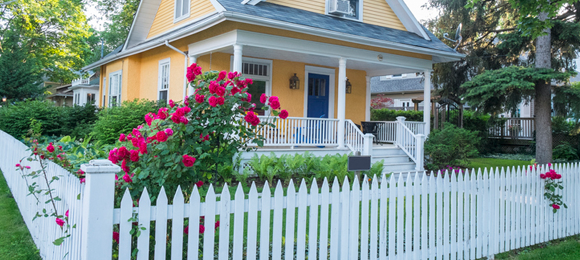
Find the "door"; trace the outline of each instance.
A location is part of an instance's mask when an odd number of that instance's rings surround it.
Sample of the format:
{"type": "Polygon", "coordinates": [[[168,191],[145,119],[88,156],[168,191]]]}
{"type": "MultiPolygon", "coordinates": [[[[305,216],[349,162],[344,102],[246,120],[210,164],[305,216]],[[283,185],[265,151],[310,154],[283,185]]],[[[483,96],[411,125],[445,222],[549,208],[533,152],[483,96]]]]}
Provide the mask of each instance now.
{"type": "Polygon", "coordinates": [[[308,104],[307,117],[322,118],[328,118],[329,102],[329,79],[330,79],[328,75],[324,75],[309,73],[308,76],[308,104]]]}

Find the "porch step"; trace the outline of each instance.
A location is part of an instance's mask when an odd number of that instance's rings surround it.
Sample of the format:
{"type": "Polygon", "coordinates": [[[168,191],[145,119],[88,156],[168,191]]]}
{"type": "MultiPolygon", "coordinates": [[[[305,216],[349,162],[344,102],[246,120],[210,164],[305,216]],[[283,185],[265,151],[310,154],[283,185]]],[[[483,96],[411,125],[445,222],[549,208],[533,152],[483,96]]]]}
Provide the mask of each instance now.
{"type": "Polygon", "coordinates": [[[372,151],[372,155],[373,157],[378,156],[382,156],[401,155],[406,155],[404,151],[397,147],[393,146],[388,146],[390,147],[373,147],[372,151]]]}
{"type": "Polygon", "coordinates": [[[417,165],[413,162],[409,162],[405,163],[396,163],[384,164],[383,173],[392,173],[408,171],[414,171],[416,166],[417,165]]]}
{"type": "Polygon", "coordinates": [[[384,164],[399,163],[403,163],[410,162],[410,158],[406,155],[383,155],[379,156],[372,156],[372,159],[371,163],[373,164],[382,160],[384,164]]]}

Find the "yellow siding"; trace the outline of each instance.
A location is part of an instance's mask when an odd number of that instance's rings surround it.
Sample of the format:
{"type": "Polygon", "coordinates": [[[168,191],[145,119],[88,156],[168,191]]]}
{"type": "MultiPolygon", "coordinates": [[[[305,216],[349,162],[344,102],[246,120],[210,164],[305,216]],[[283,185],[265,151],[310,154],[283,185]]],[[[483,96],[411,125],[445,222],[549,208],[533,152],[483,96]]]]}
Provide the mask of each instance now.
{"type": "Polygon", "coordinates": [[[366,23],[386,27],[402,30],[406,31],[406,29],[397,16],[387,3],[385,0],[363,0],[363,22],[366,23]]]}
{"type": "Polygon", "coordinates": [[[325,14],[325,0],[269,0],[268,3],[278,4],[281,5],[290,7],[304,10],[317,13],[325,14]]]}
{"type": "Polygon", "coordinates": [[[150,38],[160,34],[168,31],[174,28],[213,12],[216,11],[210,0],[192,0],[190,3],[190,16],[174,24],[174,8],[175,0],[162,0],[148,35],[147,38],[150,38]]]}

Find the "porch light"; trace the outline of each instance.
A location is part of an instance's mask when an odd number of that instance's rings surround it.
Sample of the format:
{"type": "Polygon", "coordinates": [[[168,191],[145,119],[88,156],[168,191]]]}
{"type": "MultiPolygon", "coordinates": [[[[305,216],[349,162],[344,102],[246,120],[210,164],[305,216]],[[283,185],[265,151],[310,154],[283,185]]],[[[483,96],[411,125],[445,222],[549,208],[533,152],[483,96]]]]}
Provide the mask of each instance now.
{"type": "Polygon", "coordinates": [[[352,85],[349,80],[348,78],[346,81],[346,94],[351,94],[352,92],[352,85]]]}
{"type": "Polygon", "coordinates": [[[7,100],[6,96],[3,96],[2,101],[2,102],[6,102],[7,100]]]}
{"type": "Polygon", "coordinates": [[[295,72],[294,74],[295,75],[291,77],[289,81],[290,83],[290,89],[299,89],[300,87],[300,80],[297,76],[295,72]]]}

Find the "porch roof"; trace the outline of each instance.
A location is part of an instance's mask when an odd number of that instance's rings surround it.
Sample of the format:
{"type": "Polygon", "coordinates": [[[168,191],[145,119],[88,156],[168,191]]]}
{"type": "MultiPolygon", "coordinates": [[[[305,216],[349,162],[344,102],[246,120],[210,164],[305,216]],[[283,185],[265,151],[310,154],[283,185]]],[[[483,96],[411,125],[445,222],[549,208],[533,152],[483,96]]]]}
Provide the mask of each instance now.
{"type": "Polygon", "coordinates": [[[312,12],[295,8],[269,3],[264,1],[255,5],[243,4],[238,0],[216,0],[228,11],[291,23],[296,24],[358,36],[420,47],[457,54],[457,52],[442,42],[425,28],[424,29],[430,39],[429,41],[413,32],[404,31],[360,22],[312,12]]]}

